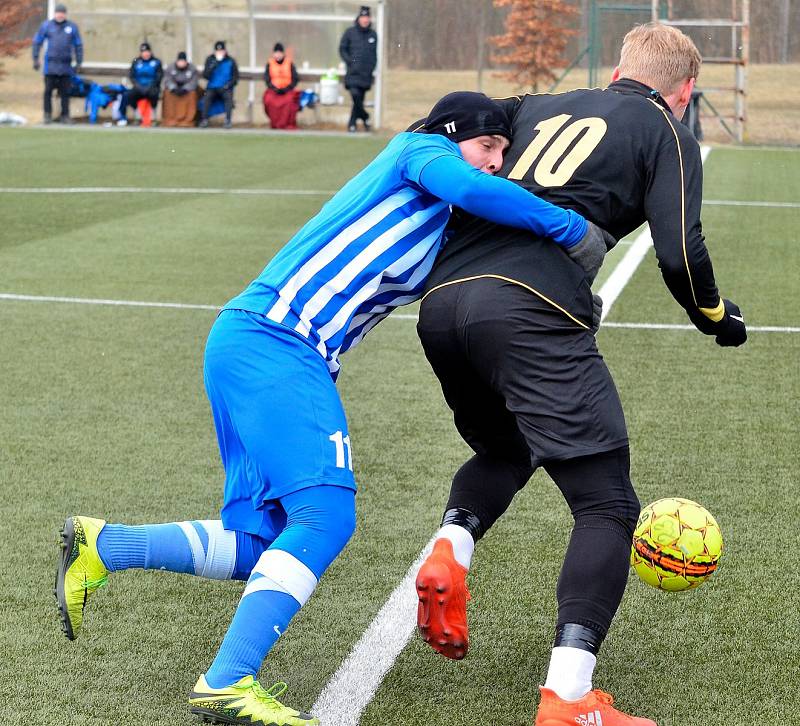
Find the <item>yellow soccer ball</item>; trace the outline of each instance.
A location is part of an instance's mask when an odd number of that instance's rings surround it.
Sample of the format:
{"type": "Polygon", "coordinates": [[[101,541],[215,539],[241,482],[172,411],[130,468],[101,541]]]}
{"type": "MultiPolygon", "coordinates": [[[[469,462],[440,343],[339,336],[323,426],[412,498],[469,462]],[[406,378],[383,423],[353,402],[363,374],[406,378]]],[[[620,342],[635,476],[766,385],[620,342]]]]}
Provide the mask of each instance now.
{"type": "Polygon", "coordinates": [[[631,556],[631,565],[642,580],[647,584],[666,591],[677,592],[697,587],[709,578],[717,568],[723,547],[721,531],[715,519],[704,507],[690,500],[679,498],[666,498],[657,501],[644,508],[640,515],[634,532],[631,556]]]}

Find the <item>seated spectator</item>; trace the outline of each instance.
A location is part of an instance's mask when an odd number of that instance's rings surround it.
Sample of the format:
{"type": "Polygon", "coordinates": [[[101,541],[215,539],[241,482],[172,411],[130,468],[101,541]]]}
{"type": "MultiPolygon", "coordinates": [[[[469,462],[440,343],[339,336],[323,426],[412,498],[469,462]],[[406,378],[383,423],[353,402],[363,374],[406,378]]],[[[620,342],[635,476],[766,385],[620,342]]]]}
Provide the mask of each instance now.
{"type": "Polygon", "coordinates": [[[234,58],[228,55],[224,41],[216,41],[214,48],[215,52],[207,57],[202,76],[208,80],[205,94],[200,104],[201,116],[200,127],[207,127],[210,108],[218,98],[224,102],[225,118],[224,128],[232,128],[233,91],[239,80],[239,73],[237,64],[234,58]]]}
{"type": "Polygon", "coordinates": [[[265,69],[265,80],[267,87],[263,97],[264,108],[273,129],[297,129],[296,116],[299,109],[299,94],[296,90],[298,75],[295,65],[286,56],[284,46],[280,43],[276,43],[273,50],[272,56],[265,69]]]}
{"type": "Polygon", "coordinates": [[[194,126],[197,109],[198,93],[198,72],[196,66],[187,60],[187,54],[183,51],[178,53],[176,60],[168,66],[166,73],[162,115],[162,125],[167,126],[189,127],[194,126]]]}
{"type": "Polygon", "coordinates": [[[142,126],[150,126],[152,122],[152,114],[157,105],[160,93],[160,86],[163,75],[163,68],[160,60],[153,56],[149,43],[143,42],[140,46],[139,56],[134,59],[131,65],[129,75],[133,87],[128,94],[128,104],[139,111],[142,126]]]}

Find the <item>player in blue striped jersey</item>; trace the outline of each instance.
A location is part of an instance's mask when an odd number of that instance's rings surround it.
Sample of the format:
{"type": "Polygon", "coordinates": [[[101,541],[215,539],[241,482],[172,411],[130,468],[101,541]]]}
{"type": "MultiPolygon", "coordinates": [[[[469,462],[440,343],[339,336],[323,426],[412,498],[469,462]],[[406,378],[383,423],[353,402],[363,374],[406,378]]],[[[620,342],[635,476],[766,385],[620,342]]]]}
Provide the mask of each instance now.
{"type": "Polygon", "coordinates": [[[192,711],[207,717],[225,716],[225,723],[316,724],[318,720],[282,705],[254,680],[267,653],[314,590],[320,576],[348,542],[356,522],[351,444],[344,412],[334,384],[340,364],[338,359],[394,308],[417,299],[440,248],[453,204],[481,217],[551,237],[578,260],[594,249],[606,250],[606,237],[579,215],[545,203],[512,182],[494,177],[510,139],[509,123],[499,107],[481,94],[455,93],[440,101],[425,122],[425,133],[403,133],[394,138],[377,158],[340,190],[273,259],[253,283],[224,307],[211,330],[206,348],[204,374],[226,477],[221,520],[133,527],[80,517],[70,517],[65,528],[65,548],[57,587],[66,633],[74,638],[81,623],[85,599],[111,571],[137,567],[185,572],[208,577],[247,579],[244,594],[212,667],[200,677],[190,698],[192,711]]]}

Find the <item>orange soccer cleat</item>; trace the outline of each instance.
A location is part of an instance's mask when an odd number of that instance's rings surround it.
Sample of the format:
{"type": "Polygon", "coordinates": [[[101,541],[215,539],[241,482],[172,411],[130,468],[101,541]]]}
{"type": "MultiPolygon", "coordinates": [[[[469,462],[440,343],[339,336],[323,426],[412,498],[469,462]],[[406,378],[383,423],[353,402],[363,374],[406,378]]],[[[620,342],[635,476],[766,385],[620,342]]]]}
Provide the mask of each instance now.
{"type": "Polygon", "coordinates": [[[592,690],[581,699],[574,701],[566,701],[557,696],[555,692],[547,688],[540,687],[541,699],[534,726],[603,726],[657,726],[654,721],[644,718],[629,716],[614,708],[612,696],[598,689],[592,690]]]}
{"type": "Polygon", "coordinates": [[[419,631],[423,639],[435,650],[446,657],[457,660],[464,658],[468,649],[468,629],[466,613],[466,603],[471,597],[466,584],[467,570],[454,559],[452,543],[448,539],[440,538],[434,544],[433,551],[421,566],[416,579],[416,587],[419,600],[417,621],[419,631]]]}

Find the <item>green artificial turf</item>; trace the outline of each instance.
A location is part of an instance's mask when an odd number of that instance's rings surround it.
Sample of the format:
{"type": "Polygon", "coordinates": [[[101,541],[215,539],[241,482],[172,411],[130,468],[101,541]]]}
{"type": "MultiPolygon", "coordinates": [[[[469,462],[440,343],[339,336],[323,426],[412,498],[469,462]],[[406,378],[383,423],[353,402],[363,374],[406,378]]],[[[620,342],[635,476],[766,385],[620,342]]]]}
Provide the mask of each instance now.
{"type": "MultiPolygon", "coordinates": [[[[71,644],[60,633],[51,592],[57,553],[56,534],[66,514],[81,513],[132,523],[216,517],[223,477],[202,382],[202,350],[213,310],[120,307],[0,300],[0,513],[6,532],[0,580],[1,723],[12,725],[192,724],[185,696],[213,657],[243,586],[160,572],[120,572],[90,602],[81,639],[71,644]]],[[[697,499],[714,513],[726,538],[722,565],[711,581],[695,591],[668,596],[633,578],[598,663],[596,685],[613,692],[622,706],[666,726],[797,723],[793,705],[797,684],[795,637],[800,630],[800,598],[797,588],[799,334],[754,332],[741,350],[722,349],[695,331],[605,328],[597,338],[622,395],[631,436],[634,481],[643,504],[666,495],[697,499]]],[[[357,534],[264,664],[263,680],[288,682],[287,702],[308,709],[437,527],[453,471],[468,457],[416,339],[413,320],[391,317],[345,358],[339,386],[348,412],[359,491],[357,534]]],[[[0,293],[219,304],[240,290],[289,236],[326,201],[324,196],[36,195],[0,193],[0,293]]],[[[476,550],[471,578],[471,652],[464,662],[448,662],[413,638],[363,714],[362,725],[530,725],[539,682],[544,680],[556,606],[554,589],[570,525],[569,512],[549,478],[538,473],[476,550]]],[[[379,150],[382,141],[210,134],[37,131],[0,131],[0,186],[122,186],[335,189],[379,150]]],[[[800,210],[707,206],[704,227],[722,293],[739,303],[750,325],[799,326],[796,308],[800,210]]],[[[706,198],[722,200],[798,201],[800,153],[714,149],[706,167],[706,198]]],[[[651,252],[611,310],[611,322],[686,322],[664,288],[651,252]]]]}

